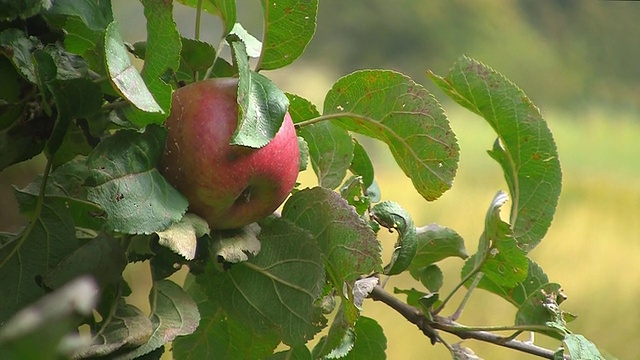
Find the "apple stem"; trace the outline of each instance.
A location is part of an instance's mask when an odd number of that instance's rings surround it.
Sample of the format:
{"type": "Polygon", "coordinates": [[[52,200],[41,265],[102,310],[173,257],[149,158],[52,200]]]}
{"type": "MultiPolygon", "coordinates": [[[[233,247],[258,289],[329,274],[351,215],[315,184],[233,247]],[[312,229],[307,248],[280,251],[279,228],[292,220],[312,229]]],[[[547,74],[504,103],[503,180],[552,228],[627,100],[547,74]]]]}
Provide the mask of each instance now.
{"type": "Polygon", "coordinates": [[[201,23],[202,5],[202,0],[198,0],[197,5],[196,11],[195,30],[195,40],[199,40],[200,38],[200,27],[201,23]]]}
{"type": "MultiPolygon", "coordinates": [[[[202,6],[202,0],[198,0],[197,4],[196,13],[195,26],[194,33],[195,40],[198,41],[200,40],[200,28],[201,24],[202,6]]],[[[194,79],[196,79],[197,80],[199,76],[199,72],[195,70],[194,75],[194,79]]]]}

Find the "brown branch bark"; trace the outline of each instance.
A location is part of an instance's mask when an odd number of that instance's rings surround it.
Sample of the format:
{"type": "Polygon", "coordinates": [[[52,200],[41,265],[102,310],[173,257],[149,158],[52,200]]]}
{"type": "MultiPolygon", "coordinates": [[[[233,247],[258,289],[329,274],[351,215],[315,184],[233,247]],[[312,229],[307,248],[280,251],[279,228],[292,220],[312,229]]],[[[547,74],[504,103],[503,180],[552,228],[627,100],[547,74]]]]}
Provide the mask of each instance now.
{"type": "MultiPolygon", "coordinates": [[[[497,334],[487,331],[467,330],[456,328],[459,324],[445,317],[439,316],[433,316],[433,320],[429,320],[422,311],[405,303],[386,291],[380,286],[376,286],[369,295],[369,298],[375,301],[381,301],[399,313],[406,319],[417,326],[430,340],[433,345],[437,342],[437,329],[457,336],[462,339],[473,339],[494,344],[500,346],[523,352],[543,358],[550,359],[554,359],[554,351],[534,344],[513,339],[507,339],[497,334]]],[[[565,359],[570,359],[566,354],[565,359]]]]}

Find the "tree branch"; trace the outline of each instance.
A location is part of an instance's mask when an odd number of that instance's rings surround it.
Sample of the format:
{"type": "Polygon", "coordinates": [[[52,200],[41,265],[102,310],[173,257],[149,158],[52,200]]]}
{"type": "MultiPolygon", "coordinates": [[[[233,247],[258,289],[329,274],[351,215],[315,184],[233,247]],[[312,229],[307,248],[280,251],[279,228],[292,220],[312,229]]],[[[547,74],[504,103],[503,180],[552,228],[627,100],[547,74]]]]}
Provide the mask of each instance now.
{"type": "MultiPolygon", "coordinates": [[[[405,303],[386,291],[380,286],[376,286],[369,295],[369,298],[375,301],[381,301],[399,313],[409,321],[417,326],[430,340],[432,344],[436,343],[438,338],[437,329],[457,336],[462,339],[473,339],[490,343],[537,356],[548,359],[554,359],[554,351],[531,343],[506,338],[497,334],[491,332],[478,330],[467,330],[461,325],[445,317],[434,315],[433,320],[429,320],[422,311],[412,306],[405,303]]],[[[566,354],[564,359],[571,359],[566,354]]]]}

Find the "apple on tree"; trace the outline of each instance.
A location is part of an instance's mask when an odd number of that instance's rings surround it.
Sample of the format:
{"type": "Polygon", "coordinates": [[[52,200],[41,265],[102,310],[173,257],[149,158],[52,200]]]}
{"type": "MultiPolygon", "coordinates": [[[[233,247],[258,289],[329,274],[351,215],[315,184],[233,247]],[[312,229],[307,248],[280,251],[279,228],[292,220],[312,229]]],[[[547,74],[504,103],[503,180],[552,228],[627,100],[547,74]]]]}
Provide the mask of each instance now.
{"type": "Polygon", "coordinates": [[[205,219],[212,229],[233,229],[255,222],[271,214],[286,198],[295,184],[299,169],[299,150],[297,137],[291,117],[287,112],[281,127],[273,139],[260,149],[230,144],[230,140],[237,127],[238,119],[238,107],[237,100],[238,78],[215,78],[190,84],[174,91],[171,112],[165,123],[168,133],[165,150],[158,168],[168,181],[188,199],[190,211],[205,219]]]}

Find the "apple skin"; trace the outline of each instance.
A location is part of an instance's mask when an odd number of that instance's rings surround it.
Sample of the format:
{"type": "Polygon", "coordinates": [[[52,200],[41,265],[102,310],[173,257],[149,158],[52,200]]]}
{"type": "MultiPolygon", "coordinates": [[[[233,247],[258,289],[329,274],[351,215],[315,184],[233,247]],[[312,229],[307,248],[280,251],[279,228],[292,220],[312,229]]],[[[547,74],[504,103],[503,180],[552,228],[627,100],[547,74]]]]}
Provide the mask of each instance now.
{"type": "Polygon", "coordinates": [[[286,198],[295,184],[299,170],[299,148],[295,130],[290,114],[286,113],[283,123],[276,135],[266,146],[258,149],[229,144],[232,135],[237,127],[238,116],[237,95],[238,80],[234,78],[216,78],[190,84],[175,91],[173,95],[171,113],[165,123],[168,133],[165,149],[158,168],[165,178],[189,200],[189,211],[205,219],[212,229],[234,229],[257,221],[274,212],[286,198]]]}

